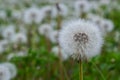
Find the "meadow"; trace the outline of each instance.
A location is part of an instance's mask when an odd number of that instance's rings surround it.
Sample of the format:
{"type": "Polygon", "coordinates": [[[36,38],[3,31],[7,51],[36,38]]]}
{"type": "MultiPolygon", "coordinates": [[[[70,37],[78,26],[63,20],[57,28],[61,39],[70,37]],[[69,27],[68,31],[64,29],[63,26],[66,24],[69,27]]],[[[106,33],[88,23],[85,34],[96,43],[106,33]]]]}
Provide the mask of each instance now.
{"type": "Polygon", "coordinates": [[[79,66],[78,62],[74,60],[71,56],[67,55],[61,47],[58,39],[59,37],[59,33],[64,26],[66,24],[70,24],[72,25],[71,21],[82,19],[83,19],[95,24],[100,31],[104,42],[102,45],[101,51],[99,51],[99,54],[93,57],[87,61],[83,61],[83,80],[120,80],[120,75],[119,77],[120,71],[120,1],[118,0],[63,0],[0,0],[0,80],[79,80],[79,66]]]}

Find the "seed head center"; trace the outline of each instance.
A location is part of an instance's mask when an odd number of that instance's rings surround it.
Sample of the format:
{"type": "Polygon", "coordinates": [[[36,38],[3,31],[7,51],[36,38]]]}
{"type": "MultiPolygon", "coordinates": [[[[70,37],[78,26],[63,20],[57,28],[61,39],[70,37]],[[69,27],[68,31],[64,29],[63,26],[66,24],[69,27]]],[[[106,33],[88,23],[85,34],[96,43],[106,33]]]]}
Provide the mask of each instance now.
{"type": "Polygon", "coordinates": [[[88,42],[88,36],[84,33],[76,33],[73,37],[73,38],[75,42],[84,43],[84,44],[88,42]]]}

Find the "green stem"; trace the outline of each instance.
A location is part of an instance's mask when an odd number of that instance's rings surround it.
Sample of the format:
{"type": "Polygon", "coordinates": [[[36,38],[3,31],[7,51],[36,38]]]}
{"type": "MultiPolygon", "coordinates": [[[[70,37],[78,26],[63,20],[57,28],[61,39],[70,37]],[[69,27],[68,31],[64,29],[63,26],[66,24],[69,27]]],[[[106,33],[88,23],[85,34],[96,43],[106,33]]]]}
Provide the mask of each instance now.
{"type": "Polygon", "coordinates": [[[58,14],[57,19],[57,28],[58,30],[61,29],[62,17],[60,14],[58,14]]]}
{"type": "Polygon", "coordinates": [[[60,70],[59,68],[60,72],[60,80],[64,80],[63,71],[62,62],[60,49],[59,47],[59,66],[60,70]]]}
{"type": "Polygon", "coordinates": [[[78,80],[83,80],[83,69],[82,64],[82,60],[80,58],[79,65],[79,69],[80,69],[79,73],[79,77],[80,79],[78,80]]]}
{"type": "Polygon", "coordinates": [[[99,68],[98,69],[97,65],[92,62],[92,63],[96,69],[100,74],[103,79],[104,80],[106,80],[103,74],[99,68]]]}
{"type": "Polygon", "coordinates": [[[67,72],[63,64],[62,65],[63,69],[66,79],[66,80],[70,80],[67,74],[67,72]]]}

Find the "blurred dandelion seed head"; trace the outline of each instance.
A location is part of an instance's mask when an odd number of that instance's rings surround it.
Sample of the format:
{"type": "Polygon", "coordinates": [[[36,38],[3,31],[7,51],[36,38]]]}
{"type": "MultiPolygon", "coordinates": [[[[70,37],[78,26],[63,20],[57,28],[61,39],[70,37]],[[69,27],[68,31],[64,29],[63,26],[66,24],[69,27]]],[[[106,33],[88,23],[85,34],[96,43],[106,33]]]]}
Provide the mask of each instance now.
{"type": "Polygon", "coordinates": [[[1,64],[0,65],[0,80],[10,80],[11,77],[10,72],[8,68],[1,64]]]}

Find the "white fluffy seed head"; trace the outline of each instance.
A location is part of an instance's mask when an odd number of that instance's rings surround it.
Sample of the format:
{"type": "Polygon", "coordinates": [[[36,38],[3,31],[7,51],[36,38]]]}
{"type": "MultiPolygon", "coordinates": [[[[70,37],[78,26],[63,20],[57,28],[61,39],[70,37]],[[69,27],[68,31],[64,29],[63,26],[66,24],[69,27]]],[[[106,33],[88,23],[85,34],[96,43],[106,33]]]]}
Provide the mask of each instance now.
{"type": "Polygon", "coordinates": [[[26,34],[20,32],[20,33],[15,34],[12,38],[12,42],[15,43],[26,43],[27,42],[27,38],[26,34]]]}
{"type": "Polygon", "coordinates": [[[90,5],[88,1],[86,0],[77,0],[77,2],[76,0],[74,5],[75,11],[77,13],[74,13],[78,16],[80,16],[81,13],[87,13],[90,9],[90,5]]]}
{"type": "Polygon", "coordinates": [[[0,11],[0,18],[4,20],[5,19],[7,18],[7,15],[5,11],[1,10],[0,11]]]}
{"type": "Polygon", "coordinates": [[[58,13],[62,16],[67,16],[68,14],[68,9],[66,5],[61,3],[57,3],[54,7],[53,5],[52,12],[51,16],[54,18],[55,17],[57,17],[58,13]]]}
{"type": "Polygon", "coordinates": [[[49,36],[50,41],[53,43],[58,43],[58,37],[59,31],[55,30],[51,32],[49,36]]]}
{"type": "Polygon", "coordinates": [[[50,24],[45,24],[41,25],[38,29],[39,33],[42,35],[46,36],[48,38],[50,33],[53,31],[53,30],[50,24]]]}
{"type": "Polygon", "coordinates": [[[114,26],[113,22],[109,20],[105,19],[101,21],[101,27],[103,27],[103,31],[104,33],[111,32],[113,30],[114,26]]]}
{"type": "Polygon", "coordinates": [[[2,65],[8,68],[10,72],[11,76],[11,78],[14,78],[16,76],[17,72],[16,66],[14,64],[6,62],[7,63],[3,63],[2,65]]]}
{"type": "Polygon", "coordinates": [[[0,40],[0,54],[2,54],[8,47],[8,41],[6,40],[0,40]]]}
{"type": "Polygon", "coordinates": [[[65,52],[66,53],[67,53],[72,56],[72,58],[76,60],[85,59],[87,58],[88,59],[100,53],[101,47],[103,43],[102,37],[100,32],[98,28],[97,26],[96,28],[96,25],[88,21],[81,20],[78,20],[70,22],[63,26],[62,30],[60,32],[59,37],[59,41],[60,45],[65,52]]]}
{"type": "Polygon", "coordinates": [[[22,17],[22,11],[18,11],[16,10],[12,12],[12,18],[16,20],[20,20],[22,17]]]}
{"type": "Polygon", "coordinates": [[[10,80],[11,77],[10,72],[7,66],[6,68],[4,65],[0,64],[0,80],[10,80]]]}
{"type": "Polygon", "coordinates": [[[88,20],[90,20],[91,21],[97,25],[99,25],[97,27],[99,28],[103,36],[105,36],[105,35],[113,30],[114,26],[113,22],[111,20],[105,19],[97,15],[89,14],[87,16],[88,20]]]}
{"type": "Polygon", "coordinates": [[[102,20],[98,20],[96,23],[98,26],[103,36],[106,36],[106,34],[112,31],[114,27],[114,25],[112,21],[104,19],[100,19],[102,20]]]}
{"type": "Polygon", "coordinates": [[[61,53],[60,52],[61,56],[61,57],[63,61],[68,59],[68,55],[66,54],[65,53],[61,48],[58,47],[60,46],[56,46],[52,48],[52,52],[56,55],[54,56],[60,57],[59,53],[59,49],[61,53]]]}
{"type": "Polygon", "coordinates": [[[2,32],[2,36],[6,39],[12,40],[11,39],[11,38],[15,33],[15,26],[13,25],[8,25],[8,26],[4,28],[2,32]]]}
{"type": "Polygon", "coordinates": [[[38,8],[34,6],[32,6],[32,7],[27,9],[27,10],[24,11],[23,16],[23,20],[26,24],[30,24],[33,23],[33,22],[38,24],[42,22],[42,21],[45,17],[45,14],[42,12],[43,11],[38,8]]]}

